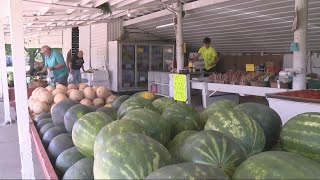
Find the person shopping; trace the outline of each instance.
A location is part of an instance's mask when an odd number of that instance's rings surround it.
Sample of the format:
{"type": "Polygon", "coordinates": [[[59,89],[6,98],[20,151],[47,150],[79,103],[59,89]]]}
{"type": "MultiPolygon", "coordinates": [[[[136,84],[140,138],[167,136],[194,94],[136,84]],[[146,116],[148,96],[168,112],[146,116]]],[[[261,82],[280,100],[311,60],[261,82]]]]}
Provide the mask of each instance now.
{"type": "Polygon", "coordinates": [[[70,73],[73,77],[73,80],[75,84],[80,84],[81,82],[81,74],[80,70],[81,68],[84,72],[85,71],[84,68],[83,63],[84,65],[83,53],[82,51],[78,51],[77,55],[76,56],[72,58],[71,62],[69,62],[70,72],[70,73]]]}

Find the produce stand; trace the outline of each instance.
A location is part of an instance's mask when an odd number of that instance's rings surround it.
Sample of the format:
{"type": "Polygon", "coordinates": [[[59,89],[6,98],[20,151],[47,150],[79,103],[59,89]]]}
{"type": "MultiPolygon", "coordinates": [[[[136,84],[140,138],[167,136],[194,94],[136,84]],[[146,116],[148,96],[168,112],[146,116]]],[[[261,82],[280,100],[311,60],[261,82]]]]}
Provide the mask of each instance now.
{"type": "MultiPolygon", "coordinates": [[[[300,114],[308,112],[320,112],[320,99],[311,99],[299,97],[292,97],[284,95],[280,93],[281,94],[267,94],[267,99],[269,102],[269,106],[277,112],[280,116],[282,120],[283,125],[284,124],[293,117],[300,114]]],[[[294,91],[291,93],[300,92],[298,91],[294,91]]]]}

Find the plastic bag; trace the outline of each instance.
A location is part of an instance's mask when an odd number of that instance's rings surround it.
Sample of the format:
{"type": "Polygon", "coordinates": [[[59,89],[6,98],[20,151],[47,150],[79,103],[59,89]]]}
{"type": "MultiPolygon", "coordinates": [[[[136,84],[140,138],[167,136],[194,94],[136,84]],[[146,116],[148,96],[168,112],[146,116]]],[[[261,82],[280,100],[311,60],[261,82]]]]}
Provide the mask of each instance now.
{"type": "Polygon", "coordinates": [[[74,83],[74,78],[72,74],[70,73],[69,72],[68,80],[68,84],[74,83]]]}

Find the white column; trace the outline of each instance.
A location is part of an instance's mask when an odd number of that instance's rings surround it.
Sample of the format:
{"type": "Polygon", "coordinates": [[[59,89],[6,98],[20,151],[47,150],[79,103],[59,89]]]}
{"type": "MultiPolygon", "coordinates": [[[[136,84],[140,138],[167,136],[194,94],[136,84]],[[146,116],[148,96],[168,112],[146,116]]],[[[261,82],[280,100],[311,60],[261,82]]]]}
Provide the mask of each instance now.
{"type": "Polygon", "coordinates": [[[294,33],[294,42],[298,43],[299,51],[295,51],[293,57],[293,68],[299,69],[303,69],[301,74],[297,74],[293,79],[293,89],[296,90],[301,90],[306,89],[306,69],[307,49],[307,39],[308,19],[308,0],[295,0],[295,8],[298,8],[298,25],[297,29],[294,33]]]}
{"type": "Polygon", "coordinates": [[[31,141],[29,130],[29,117],[27,101],[26,69],[24,53],[24,39],[23,28],[22,5],[22,0],[10,0],[10,22],[12,49],[12,54],[14,75],[15,95],[17,115],[18,129],[19,141],[22,172],[22,179],[35,179],[34,173],[34,169],[32,156],[31,141]]]}
{"type": "Polygon", "coordinates": [[[5,41],[3,23],[3,21],[0,17],[0,62],[1,80],[1,86],[2,94],[4,105],[4,113],[5,111],[4,117],[5,123],[11,123],[12,118],[11,120],[10,108],[9,97],[8,88],[7,71],[6,62],[5,45],[5,41]]]}
{"type": "Polygon", "coordinates": [[[177,22],[175,30],[176,28],[176,55],[177,69],[178,71],[184,68],[184,60],[183,43],[183,18],[182,14],[183,8],[182,4],[180,0],[177,0],[177,12],[176,14],[177,22]]]}

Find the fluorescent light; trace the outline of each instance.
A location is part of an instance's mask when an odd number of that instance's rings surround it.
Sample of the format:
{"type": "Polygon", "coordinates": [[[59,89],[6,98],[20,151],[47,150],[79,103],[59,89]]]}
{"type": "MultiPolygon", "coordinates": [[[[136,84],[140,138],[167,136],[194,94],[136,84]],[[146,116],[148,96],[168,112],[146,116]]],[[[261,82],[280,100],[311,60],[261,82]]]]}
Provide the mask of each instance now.
{"type": "Polygon", "coordinates": [[[169,23],[171,24],[159,25],[161,26],[156,26],[157,30],[159,28],[163,28],[175,25],[175,23],[169,23]]]}

